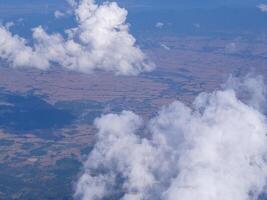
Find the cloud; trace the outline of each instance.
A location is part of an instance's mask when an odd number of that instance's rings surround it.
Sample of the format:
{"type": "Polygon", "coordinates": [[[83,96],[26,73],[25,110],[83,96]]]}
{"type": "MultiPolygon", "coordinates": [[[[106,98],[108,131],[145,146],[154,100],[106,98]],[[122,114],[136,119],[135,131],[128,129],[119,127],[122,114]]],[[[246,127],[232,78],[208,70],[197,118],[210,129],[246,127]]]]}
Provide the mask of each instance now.
{"type": "Polygon", "coordinates": [[[168,46],[164,44],[160,44],[161,47],[166,50],[169,51],[171,50],[169,46],[168,48],[168,46]]]}
{"type": "Polygon", "coordinates": [[[139,73],[149,71],[153,69],[154,65],[148,60],[146,56],[136,44],[136,40],[129,32],[129,26],[126,22],[127,12],[125,9],[119,7],[115,2],[98,5],[92,0],[82,0],[78,2],[74,1],[69,1],[70,5],[73,6],[74,13],[77,23],[77,27],[66,30],[67,38],[57,33],[49,34],[40,26],[33,29],[33,46],[29,45],[25,39],[17,35],[13,35],[6,27],[0,27],[0,58],[6,60],[14,67],[35,67],[41,69],[46,69],[53,65],[59,65],[65,68],[82,72],[89,73],[93,71],[100,70],[113,72],[122,75],[135,75],[139,73]]]}
{"type": "Polygon", "coordinates": [[[105,115],[95,121],[95,125],[98,130],[96,144],[84,165],[84,172],[77,184],[75,198],[83,200],[97,200],[106,199],[129,200],[175,200],[179,199],[186,200],[255,200],[263,190],[267,173],[265,156],[267,148],[266,131],[266,117],[257,109],[260,105],[255,105],[262,101],[262,94],[252,91],[254,87],[260,87],[259,92],[264,91],[262,82],[257,78],[247,77],[242,80],[229,80],[222,90],[200,94],[195,100],[191,108],[178,101],[162,108],[157,115],[145,124],[139,116],[129,111],[124,111],[120,114],[111,114],[105,115]],[[251,96],[249,102],[240,101],[239,96],[241,91],[248,91],[251,96]],[[236,87],[230,87],[234,82],[238,83],[236,87]]]}
{"type": "Polygon", "coordinates": [[[54,13],[55,18],[58,18],[56,19],[64,17],[65,15],[66,14],[58,10],[57,9],[54,13]]]}
{"type": "Polygon", "coordinates": [[[256,7],[262,12],[267,12],[267,4],[260,4],[256,7]]]}
{"type": "Polygon", "coordinates": [[[42,69],[46,69],[49,67],[49,63],[47,59],[43,56],[42,57],[41,52],[37,52],[37,51],[34,52],[32,48],[28,46],[26,40],[16,35],[12,35],[5,27],[0,27],[0,56],[1,58],[6,60],[12,64],[14,66],[26,66],[33,67],[38,66],[38,68],[42,69]]]}
{"type": "Polygon", "coordinates": [[[15,24],[14,22],[7,22],[5,25],[6,28],[8,29],[16,25],[15,24]]]}
{"type": "Polygon", "coordinates": [[[163,28],[164,27],[164,23],[162,22],[157,22],[155,25],[156,28],[163,28]]]}

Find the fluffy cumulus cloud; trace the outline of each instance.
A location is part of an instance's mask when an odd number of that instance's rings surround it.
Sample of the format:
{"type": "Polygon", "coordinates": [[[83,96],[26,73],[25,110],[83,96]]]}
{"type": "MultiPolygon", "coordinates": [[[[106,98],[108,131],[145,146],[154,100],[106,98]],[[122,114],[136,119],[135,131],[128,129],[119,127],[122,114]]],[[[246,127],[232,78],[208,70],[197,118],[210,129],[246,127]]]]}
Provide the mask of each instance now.
{"type": "Polygon", "coordinates": [[[94,0],[82,0],[78,2],[74,1],[69,1],[77,22],[77,27],[65,31],[67,35],[66,37],[56,33],[50,35],[40,26],[33,29],[33,45],[29,45],[25,39],[17,35],[13,35],[6,27],[0,26],[0,58],[8,61],[13,67],[35,67],[41,69],[46,69],[52,65],[59,65],[68,69],[84,72],[90,72],[97,70],[111,71],[117,74],[126,75],[135,75],[141,72],[153,70],[153,64],[148,60],[146,56],[136,44],[136,40],[129,32],[129,27],[126,22],[127,12],[125,9],[121,8],[114,2],[97,5],[94,0]]]}
{"type": "Polygon", "coordinates": [[[267,4],[260,4],[256,7],[262,12],[267,12],[267,4]]]}
{"type": "Polygon", "coordinates": [[[241,81],[233,78],[225,85],[224,89],[210,93],[202,93],[195,100],[191,108],[178,101],[162,108],[157,115],[145,125],[142,118],[129,111],[124,111],[120,114],[107,114],[96,120],[95,125],[98,130],[97,141],[84,166],[84,171],[77,184],[75,198],[83,200],[102,200],[106,199],[127,200],[215,200],[256,200],[265,185],[265,179],[267,174],[266,159],[267,142],[266,137],[266,119],[259,109],[265,92],[263,88],[262,79],[247,77],[241,81]],[[257,92],[253,91],[256,86],[259,90],[257,92]],[[246,98],[243,93],[250,94],[246,98]]]}

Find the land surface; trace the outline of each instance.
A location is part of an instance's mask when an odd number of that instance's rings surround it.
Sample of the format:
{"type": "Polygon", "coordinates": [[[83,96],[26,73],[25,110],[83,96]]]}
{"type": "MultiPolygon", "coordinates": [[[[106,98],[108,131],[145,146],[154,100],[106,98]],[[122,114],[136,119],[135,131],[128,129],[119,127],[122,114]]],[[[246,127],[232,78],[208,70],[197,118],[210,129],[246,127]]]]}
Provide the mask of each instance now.
{"type": "MultiPolygon", "coordinates": [[[[158,67],[152,72],[142,74],[138,76],[116,76],[110,73],[98,72],[91,74],[84,74],[76,72],[63,70],[60,66],[55,66],[46,71],[26,68],[14,69],[4,62],[0,60],[0,199],[10,200],[67,200],[72,199],[76,182],[82,170],[82,164],[94,145],[96,131],[93,125],[95,119],[103,114],[125,110],[131,110],[142,116],[146,120],[156,115],[161,107],[174,101],[179,100],[190,106],[195,97],[202,92],[210,92],[221,88],[230,75],[243,77],[249,73],[260,74],[267,80],[267,28],[266,23],[267,15],[258,11],[254,1],[235,1],[238,5],[230,6],[231,1],[213,1],[212,6],[209,1],[195,5],[194,1],[183,1],[173,0],[170,5],[162,1],[118,1],[130,11],[128,19],[131,24],[130,30],[137,39],[139,45],[158,67]],[[165,25],[161,28],[156,28],[155,24],[160,21],[165,25]],[[220,3],[224,6],[217,7],[220,3]]],[[[64,29],[74,27],[74,21],[71,16],[55,20],[54,15],[55,10],[66,10],[65,1],[54,1],[8,0],[1,0],[0,5],[0,23],[14,22],[14,26],[10,27],[10,31],[30,39],[32,28],[42,24],[48,32],[63,32],[64,29]]]]}
{"type": "Polygon", "coordinates": [[[119,112],[123,110],[131,110],[142,116],[145,120],[155,115],[162,106],[177,100],[189,105],[199,93],[212,91],[220,88],[230,75],[242,76],[251,73],[266,75],[267,56],[266,39],[262,38],[254,40],[236,38],[232,39],[200,37],[155,37],[142,41],[146,47],[146,52],[157,65],[157,70],[134,77],[116,76],[109,73],[98,72],[94,74],[83,74],[71,71],[64,71],[59,67],[55,67],[47,71],[43,71],[32,69],[15,69],[6,67],[4,62],[0,68],[0,128],[0,199],[55,199],[72,199],[73,188],[82,168],[82,163],[92,148],[96,131],[93,125],[94,118],[110,112],[119,112]]]}

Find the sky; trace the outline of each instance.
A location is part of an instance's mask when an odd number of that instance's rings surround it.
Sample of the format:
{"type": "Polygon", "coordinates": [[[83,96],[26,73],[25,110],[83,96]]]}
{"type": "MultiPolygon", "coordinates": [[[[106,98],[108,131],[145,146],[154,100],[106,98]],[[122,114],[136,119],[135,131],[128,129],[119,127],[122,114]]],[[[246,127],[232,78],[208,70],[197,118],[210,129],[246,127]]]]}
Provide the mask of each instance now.
{"type": "MultiPolygon", "coordinates": [[[[158,21],[169,25],[160,30],[163,34],[188,35],[199,35],[203,36],[207,35],[226,36],[228,33],[236,36],[246,33],[258,34],[265,31],[267,27],[266,23],[267,19],[267,13],[261,12],[257,6],[266,2],[259,0],[230,0],[226,1],[212,0],[194,1],[196,0],[180,0],[154,1],[148,0],[144,1],[138,0],[117,0],[119,5],[126,8],[129,12],[126,21],[131,24],[130,28],[133,35],[143,37],[155,32],[155,25],[158,21]],[[195,24],[201,25],[197,28],[193,25],[195,24]]],[[[24,18],[24,27],[18,25],[12,29],[29,38],[30,33],[29,29],[40,24],[46,27],[48,32],[61,31],[65,27],[71,27],[75,23],[71,17],[56,21],[54,19],[54,14],[55,10],[63,11],[69,8],[65,0],[52,1],[36,0],[38,1],[26,0],[21,1],[15,0],[8,1],[2,0],[0,4],[4,5],[0,13],[0,17],[4,22],[13,21],[19,18],[24,18]]]]}
{"type": "MultiPolygon", "coordinates": [[[[209,6],[213,5],[217,6],[222,5],[253,5],[265,2],[261,0],[227,0],[223,1],[217,0],[202,0],[198,1],[192,0],[144,0],[118,0],[117,2],[121,4],[130,5],[144,5],[153,7],[154,6],[158,6],[169,7],[174,5],[177,6],[188,6],[192,7],[197,6],[209,6]]],[[[1,0],[0,4],[11,5],[17,4],[15,5],[24,4],[54,4],[52,5],[59,4],[65,4],[64,0],[59,0],[55,1],[51,0],[22,0],[24,1],[18,0],[1,0]]],[[[97,2],[105,2],[102,0],[97,0],[97,2]]]]}

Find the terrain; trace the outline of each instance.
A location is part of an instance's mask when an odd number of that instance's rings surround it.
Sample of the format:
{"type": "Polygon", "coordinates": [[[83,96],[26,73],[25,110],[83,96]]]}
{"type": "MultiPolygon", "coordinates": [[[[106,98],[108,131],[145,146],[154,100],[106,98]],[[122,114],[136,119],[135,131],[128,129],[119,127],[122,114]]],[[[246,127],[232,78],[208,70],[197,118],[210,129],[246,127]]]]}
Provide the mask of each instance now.
{"type": "MultiPolygon", "coordinates": [[[[94,119],[104,114],[112,112],[118,113],[123,110],[131,110],[147,119],[153,117],[161,107],[178,99],[189,105],[200,92],[209,92],[220,88],[230,76],[244,76],[249,73],[262,74],[265,78],[267,74],[267,37],[266,26],[262,26],[266,17],[258,13],[254,18],[261,19],[255,26],[247,28],[242,24],[236,29],[231,29],[231,23],[226,23],[224,28],[215,26],[217,22],[206,21],[205,17],[199,19],[203,22],[196,21],[197,17],[189,14],[187,24],[178,29],[174,23],[180,15],[172,15],[166,18],[166,12],[154,18],[148,19],[144,25],[136,15],[140,12],[142,17],[152,14],[147,11],[141,11],[132,6],[128,8],[133,11],[129,19],[133,26],[132,31],[136,35],[139,45],[153,61],[157,67],[152,73],[144,73],[139,76],[118,76],[104,72],[96,72],[92,74],[86,74],[64,70],[56,66],[46,71],[34,69],[17,69],[9,67],[7,63],[1,60],[0,72],[0,199],[39,200],[55,199],[62,200],[72,199],[73,191],[84,161],[94,144],[95,136],[94,119]],[[161,29],[153,27],[158,20],[163,20],[165,26],[161,29]],[[168,18],[171,22],[165,22],[168,18]]],[[[62,6],[47,7],[43,14],[39,12],[44,6],[34,8],[36,12],[31,15],[29,13],[32,8],[23,7],[16,11],[12,5],[7,8],[0,4],[0,16],[4,16],[4,22],[23,17],[14,28],[15,32],[28,36],[27,28],[44,21],[56,28],[51,12],[57,9],[63,9],[62,6]],[[28,21],[33,15],[38,17],[32,21],[28,21]],[[43,15],[49,16],[44,20],[43,15]],[[11,10],[10,15],[6,15],[11,10]]],[[[68,21],[62,24],[60,20],[56,30],[62,27],[71,26],[72,22],[68,21]]],[[[246,13],[241,10],[239,17],[246,13]]],[[[252,13],[257,9],[251,7],[252,13]]],[[[230,9],[230,13],[235,13],[230,9]]],[[[203,9],[198,12],[203,13],[203,9]]],[[[184,10],[181,15],[184,16],[184,10]]]]}

